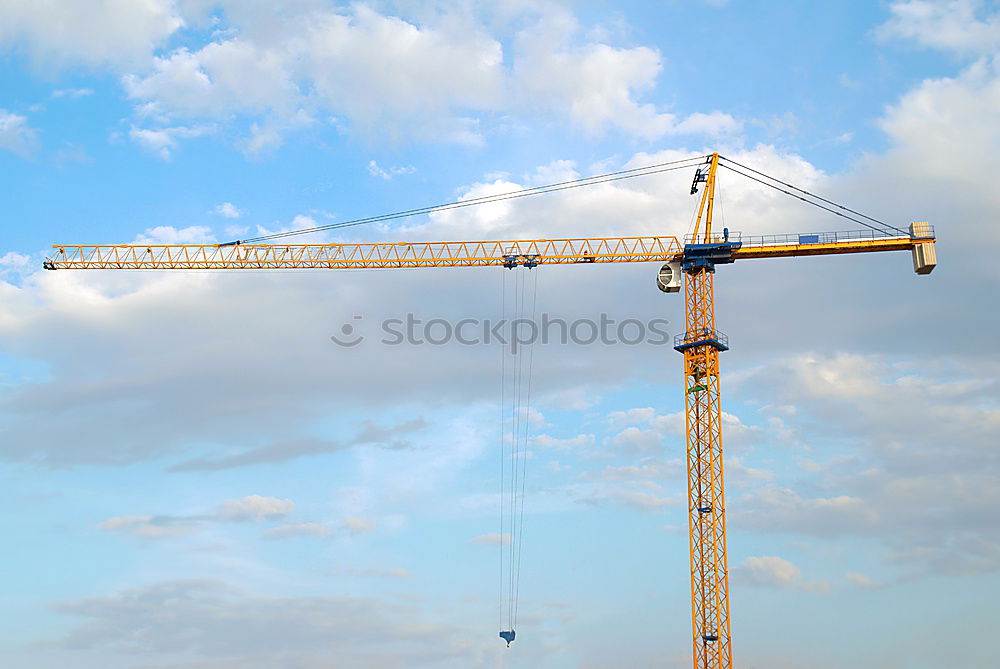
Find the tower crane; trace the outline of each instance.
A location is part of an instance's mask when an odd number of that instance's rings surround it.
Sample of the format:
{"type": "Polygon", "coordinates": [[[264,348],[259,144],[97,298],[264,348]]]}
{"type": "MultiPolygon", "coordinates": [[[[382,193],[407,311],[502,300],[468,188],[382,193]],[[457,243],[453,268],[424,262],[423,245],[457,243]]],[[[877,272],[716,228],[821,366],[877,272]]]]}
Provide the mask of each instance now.
{"type": "MultiPolygon", "coordinates": [[[[534,267],[541,265],[661,262],[656,284],[667,293],[684,291],[685,331],[675,336],[674,347],[683,357],[692,626],[691,638],[694,669],[731,669],[732,658],[721,413],[719,353],[729,349],[728,337],[717,329],[714,304],[715,266],[748,259],[900,251],[911,251],[915,274],[927,275],[936,267],[935,231],[927,222],[913,222],[905,232],[714,153],[700,157],[690,193],[696,194],[703,183],[692,234],[682,241],[672,236],[648,236],[488,241],[347,243],[306,243],[302,244],[235,242],[220,244],[55,244],[43,267],[50,270],[234,270],[453,267],[534,267]],[[720,166],[869,228],[863,231],[783,235],[747,236],[713,229],[716,182],[720,166]]],[[[400,212],[407,215],[480,203],[474,201],[400,212]]],[[[574,186],[557,184],[518,192],[511,198],[574,186]]],[[[601,181],[565,182],[580,186],[657,172],[628,175],[624,171],[601,181]]],[[[365,222],[398,216],[358,219],[365,222]]]]}

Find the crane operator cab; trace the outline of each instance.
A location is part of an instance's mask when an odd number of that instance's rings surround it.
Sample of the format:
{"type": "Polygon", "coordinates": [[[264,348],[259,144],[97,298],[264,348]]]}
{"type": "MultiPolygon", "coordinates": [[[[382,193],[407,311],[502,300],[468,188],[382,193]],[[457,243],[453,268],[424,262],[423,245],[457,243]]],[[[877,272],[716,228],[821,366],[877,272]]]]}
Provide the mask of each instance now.
{"type": "Polygon", "coordinates": [[[515,630],[510,630],[508,631],[503,631],[499,632],[499,637],[506,641],[508,648],[511,643],[515,638],[515,630]]]}

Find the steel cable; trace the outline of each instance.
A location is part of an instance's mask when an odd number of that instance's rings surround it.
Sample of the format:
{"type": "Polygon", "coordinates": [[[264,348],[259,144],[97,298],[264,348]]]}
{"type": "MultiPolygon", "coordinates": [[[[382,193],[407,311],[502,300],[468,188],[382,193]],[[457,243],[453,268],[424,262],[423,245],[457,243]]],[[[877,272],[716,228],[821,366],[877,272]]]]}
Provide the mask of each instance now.
{"type": "Polygon", "coordinates": [[[512,192],[478,197],[463,201],[422,207],[386,214],[354,219],[337,223],[269,234],[225,243],[220,245],[248,244],[300,235],[399,219],[411,216],[468,207],[600,184],[690,168],[707,157],[703,155],[685,159],[614,172],[524,189],[512,192]]]}
{"type": "Polygon", "coordinates": [[[817,203],[802,196],[779,187],[773,184],[745,173],[727,164],[727,162],[754,173],[805,195],[866,219],[895,232],[903,234],[909,233],[879,220],[817,195],[808,191],[727,158],[720,156],[720,166],[790,196],[878,232],[889,234],[887,230],[878,228],[858,219],[817,203]]]}

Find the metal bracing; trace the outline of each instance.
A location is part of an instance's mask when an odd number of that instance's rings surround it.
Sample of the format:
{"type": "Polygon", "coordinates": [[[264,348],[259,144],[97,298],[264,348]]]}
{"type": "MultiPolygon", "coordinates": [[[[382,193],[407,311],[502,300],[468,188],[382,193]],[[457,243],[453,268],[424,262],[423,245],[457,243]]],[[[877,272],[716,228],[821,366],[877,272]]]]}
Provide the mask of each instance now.
{"type": "Polygon", "coordinates": [[[54,245],[55,253],[45,262],[48,269],[245,269],[328,269],[480,266],[508,266],[511,260],[537,259],[549,264],[645,262],[666,262],[682,254],[681,243],[673,236],[644,236],[638,237],[583,238],[545,240],[315,244],[206,244],[184,245],[152,244],[110,245],[54,245]]]}
{"type": "MultiPolygon", "coordinates": [[[[707,254],[702,262],[689,265],[684,272],[685,332],[677,348],[684,356],[684,387],[691,586],[693,664],[695,669],[731,669],[732,662],[726,533],[719,367],[718,355],[724,338],[716,329],[714,305],[714,255],[707,254]]],[[[715,187],[719,156],[714,152],[710,158],[708,174],[697,176],[691,191],[695,194],[700,178],[705,184],[694,225],[689,249],[717,244],[724,255],[731,252],[727,230],[721,240],[712,234],[715,187]]]]}
{"type": "MultiPolygon", "coordinates": [[[[506,266],[514,257],[519,265],[530,258],[537,264],[558,264],[680,261],[683,254],[680,242],[673,236],[459,242],[216,245],[210,244],[53,245],[54,253],[44,262],[47,269],[192,270],[331,269],[476,266],[506,266]]],[[[867,252],[908,250],[935,239],[913,239],[904,237],[848,240],[829,243],[793,243],[741,248],[733,252],[734,259],[843,254],[867,252]]]]}
{"type": "MultiPolygon", "coordinates": [[[[690,552],[693,656],[695,669],[728,669],[732,666],[724,489],[718,348],[707,342],[684,350],[684,380],[690,552]]],[[[715,332],[714,301],[714,274],[706,270],[685,274],[686,332],[693,338],[704,332],[715,332]]]]}

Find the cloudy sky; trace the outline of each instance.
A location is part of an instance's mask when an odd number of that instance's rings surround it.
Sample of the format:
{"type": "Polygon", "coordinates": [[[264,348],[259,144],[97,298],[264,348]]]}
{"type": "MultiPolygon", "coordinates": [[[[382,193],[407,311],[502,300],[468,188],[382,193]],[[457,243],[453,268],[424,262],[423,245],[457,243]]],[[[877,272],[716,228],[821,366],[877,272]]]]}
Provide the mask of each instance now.
{"type": "MultiPolygon", "coordinates": [[[[5,667],[26,668],[611,667],[689,667],[689,607],[680,356],[663,344],[534,346],[518,635],[510,650],[497,638],[501,377],[511,363],[496,345],[387,345],[379,332],[385,318],[496,319],[510,314],[517,273],[496,269],[223,273],[44,272],[40,264],[52,242],[219,241],[317,225],[656,163],[716,151],[896,225],[925,220],[937,226],[940,267],[929,277],[915,277],[907,254],[749,261],[719,268],[717,318],[733,346],[722,358],[734,649],[739,666],[778,669],[985,667],[995,661],[1000,555],[1000,357],[996,353],[1000,192],[1000,5],[974,0],[849,3],[552,0],[331,2],[327,0],[0,0],[0,515],[4,540],[0,652],[5,667]],[[365,339],[352,348],[330,341],[347,324],[365,339]]],[[[685,234],[694,204],[686,171],[314,236],[329,241],[685,234]]],[[[596,317],[681,320],[682,300],[654,289],[655,265],[537,268],[537,311],[570,321],[596,317]]],[[[723,172],[720,214],[729,228],[749,234],[844,230],[844,221],[723,172]]]]}

